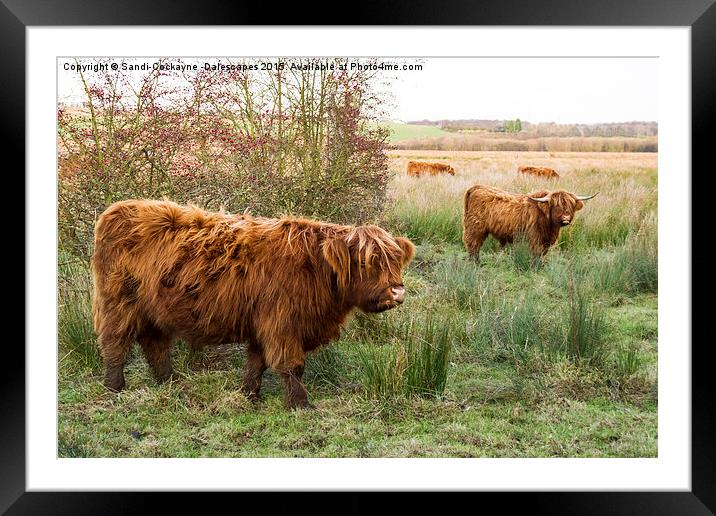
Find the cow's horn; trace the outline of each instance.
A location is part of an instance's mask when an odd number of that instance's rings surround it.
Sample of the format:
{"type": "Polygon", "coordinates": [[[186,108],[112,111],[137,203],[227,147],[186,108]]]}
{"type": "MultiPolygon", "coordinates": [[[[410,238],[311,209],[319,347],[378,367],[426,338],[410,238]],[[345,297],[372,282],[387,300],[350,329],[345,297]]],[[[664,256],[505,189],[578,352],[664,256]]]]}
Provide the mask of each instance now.
{"type": "Polygon", "coordinates": [[[547,196],[539,198],[536,198],[530,197],[528,198],[537,202],[547,202],[549,199],[549,195],[547,195],[547,196]]]}
{"type": "Polygon", "coordinates": [[[596,193],[590,196],[576,196],[576,199],[582,201],[588,200],[594,198],[599,192],[596,193]]]}

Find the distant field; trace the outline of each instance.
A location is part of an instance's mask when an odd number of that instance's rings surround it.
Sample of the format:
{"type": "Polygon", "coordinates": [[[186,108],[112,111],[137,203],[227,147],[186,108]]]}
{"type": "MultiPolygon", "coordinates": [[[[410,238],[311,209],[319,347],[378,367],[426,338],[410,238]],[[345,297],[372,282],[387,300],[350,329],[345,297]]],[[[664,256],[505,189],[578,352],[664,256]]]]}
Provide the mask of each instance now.
{"type": "Polygon", "coordinates": [[[525,132],[519,133],[495,133],[487,131],[468,131],[452,132],[441,129],[436,126],[397,123],[393,122],[381,122],[381,126],[390,128],[389,143],[403,150],[417,150],[424,149],[461,152],[468,151],[488,152],[492,151],[527,152],[541,151],[562,152],[615,152],[624,153],[643,152],[656,153],[658,149],[658,136],[638,137],[604,137],[600,136],[586,137],[545,137],[525,132]]]}
{"type": "Polygon", "coordinates": [[[447,136],[452,134],[435,126],[429,126],[409,124],[403,124],[391,122],[384,122],[380,125],[387,127],[391,130],[391,134],[389,138],[389,142],[392,143],[400,141],[424,138],[429,138],[447,136]]]}
{"type": "Polygon", "coordinates": [[[406,150],[427,149],[449,151],[508,151],[531,152],[540,151],[563,152],[619,152],[624,153],[643,152],[656,153],[658,149],[658,136],[644,137],[531,137],[525,134],[506,135],[482,132],[484,133],[447,133],[447,135],[437,136],[418,137],[392,142],[397,148],[406,150]]]}
{"type": "Polygon", "coordinates": [[[561,173],[591,168],[602,169],[655,169],[658,164],[658,153],[590,152],[509,151],[450,151],[426,149],[407,150],[396,149],[386,151],[387,156],[391,159],[391,170],[403,171],[408,160],[442,161],[454,166],[459,176],[461,171],[468,175],[474,162],[480,162],[480,170],[484,172],[516,172],[518,165],[527,165],[551,167],[561,173]]]}

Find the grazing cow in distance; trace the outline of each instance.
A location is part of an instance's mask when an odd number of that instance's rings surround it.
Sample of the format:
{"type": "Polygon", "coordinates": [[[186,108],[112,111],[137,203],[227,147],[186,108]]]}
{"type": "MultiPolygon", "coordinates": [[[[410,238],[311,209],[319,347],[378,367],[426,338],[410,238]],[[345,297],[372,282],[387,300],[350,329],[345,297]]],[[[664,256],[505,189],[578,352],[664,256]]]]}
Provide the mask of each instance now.
{"type": "Polygon", "coordinates": [[[430,175],[435,176],[441,173],[446,173],[451,175],[455,175],[455,171],[453,167],[442,163],[436,163],[412,161],[408,161],[407,166],[407,175],[417,177],[423,175],[430,175]]]}
{"type": "Polygon", "coordinates": [[[209,212],[194,206],[182,206],[169,201],[129,200],[113,204],[97,219],[92,269],[94,282],[93,317],[105,369],[104,386],[113,391],[120,391],[125,383],[123,368],[133,342],[137,340],[158,382],[166,381],[172,374],[170,352],[174,339],[181,338],[192,347],[245,341],[248,345],[243,390],[252,401],[258,399],[263,372],[269,367],[279,372],[283,380],[285,405],[290,408],[311,407],[302,379],[306,353],[337,339],[348,314],[356,308],[372,314],[399,306],[406,297],[401,272],[414,256],[415,247],[407,238],[395,237],[376,225],[346,226],[298,218],[273,219],[209,212]]]}
{"type": "Polygon", "coordinates": [[[518,166],[518,173],[537,176],[539,177],[556,178],[560,177],[558,173],[554,169],[545,167],[523,166],[518,166]]]}
{"type": "Polygon", "coordinates": [[[556,243],[561,228],[571,223],[577,210],[583,209],[583,201],[593,198],[596,194],[589,196],[579,196],[562,190],[550,192],[543,190],[526,195],[512,194],[490,186],[476,184],[466,191],[464,199],[463,228],[464,226],[463,240],[469,255],[478,261],[480,249],[486,238],[490,234],[503,245],[513,242],[519,235],[524,235],[529,243],[532,253],[536,256],[544,255],[552,245],[556,243]]]}

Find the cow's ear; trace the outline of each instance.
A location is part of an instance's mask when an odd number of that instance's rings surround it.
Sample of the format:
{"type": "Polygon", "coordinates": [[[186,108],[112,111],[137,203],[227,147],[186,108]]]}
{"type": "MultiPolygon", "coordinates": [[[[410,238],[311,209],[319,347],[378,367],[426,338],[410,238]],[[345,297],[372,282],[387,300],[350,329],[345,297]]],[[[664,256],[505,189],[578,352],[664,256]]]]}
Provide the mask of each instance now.
{"type": "Polygon", "coordinates": [[[349,249],[347,242],[341,238],[329,238],[323,242],[322,249],[323,255],[331,268],[337,274],[338,285],[342,288],[346,288],[350,281],[350,269],[351,261],[349,249]]]}
{"type": "Polygon", "coordinates": [[[546,190],[539,190],[528,194],[529,197],[536,198],[543,198],[548,196],[551,192],[550,192],[546,190]]]}
{"type": "Polygon", "coordinates": [[[413,258],[415,254],[416,249],[414,245],[411,241],[406,238],[402,237],[396,237],[395,239],[402,251],[402,266],[406,266],[413,258]]]}

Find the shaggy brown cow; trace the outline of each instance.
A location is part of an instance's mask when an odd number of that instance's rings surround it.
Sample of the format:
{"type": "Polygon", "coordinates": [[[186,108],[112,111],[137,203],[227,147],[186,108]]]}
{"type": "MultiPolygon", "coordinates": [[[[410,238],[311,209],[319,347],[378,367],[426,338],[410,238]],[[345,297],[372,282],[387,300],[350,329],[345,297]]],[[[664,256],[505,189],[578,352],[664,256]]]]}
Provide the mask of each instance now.
{"type": "Polygon", "coordinates": [[[113,203],[97,220],[92,268],[94,280],[93,317],[105,369],[105,387],[117,392],[124,387],[124,365],[133,341],[137,340],[159,383],[172,376],[170,349],[175,338],[181,338],[193,347],[244,341],[248,343],[243,389],[250,399],[258,399],[262,375],[268,366],[282,375],[287,408],[310,407],[302,379],[306,353],[339,337],[341,326],[354,308],[374,314],[402,304],[405,294],[400,270],[411,260],[416,249],[407,238],[393,237],[380,227],[370,225],[354,227],[296,218],[274,219],[211,212],[167,201],[131,200],[113,203]]]}
{"type": "Polygon", "coordinates": [[[439,163],[408,161],[407,166],[407,175],[417,177],[421,175],[430,175],[434,176],[440,173],[446,173],[451,175],[455,175],[455,171],[453,167],[445,164],[439,163]]]}
{"type": "Polygon", "coordinates": [[[565,191],[537,191],[528,195],[512,194],[493,187],[477,184],[466,191],[464,198],[463,226],[464,226],[463,240],[469,254],[478,262],[480,249],[488,235],[492,235],[503,245],[513,242],[518,235],[525,235],[535,256],[544,255],[557,240],[561,227],[570,224],[574,217],[575,212],[583,208],[583,201],[593,198],[596,194],[589,196],[578,196],[565,191]]]}
{"type": "Polygon", "coordinates": [[[541,177],[554,178],[559,178],[559,175],[554,169],[545,167],[524,166],[520,166],[518,169],[518,173],[537,176],[541,177]]]}

